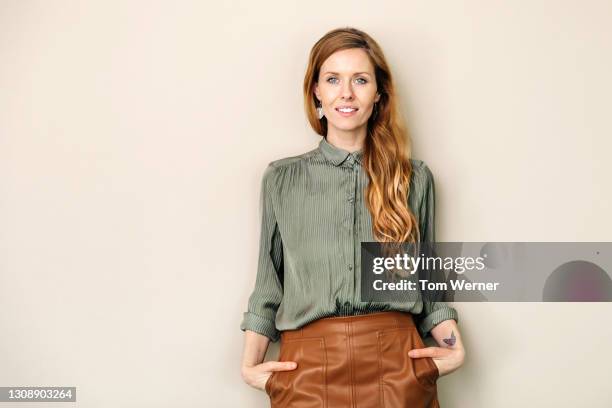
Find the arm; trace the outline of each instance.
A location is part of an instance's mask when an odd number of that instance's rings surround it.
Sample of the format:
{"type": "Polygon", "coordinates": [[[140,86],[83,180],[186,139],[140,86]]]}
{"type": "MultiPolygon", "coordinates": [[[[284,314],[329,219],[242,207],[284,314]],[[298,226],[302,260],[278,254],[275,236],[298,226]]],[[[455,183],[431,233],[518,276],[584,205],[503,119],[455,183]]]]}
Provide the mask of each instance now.
{"type": "Polygon", "coordinates": [[[256,388],[263,390],[266,382],[272,371],[294,368],[287,364],[271,361],[262,364],[270,341],[275,342],[279,339],[280,334],[275,325],[276,314],[283,297],[282,277],[283,269],[283,260],[282,241],[274,212],[271,187],[271,181],[275,168],[270,164],[264,173],[261,189],[261,201],[262,217],[258,266],[255,287],[248,301],[248,310],[244,314],[240,329],[245,332],[245,337],[241,369],[242,377],[246,383],[256,388]]]}
{"type": "Polygon", "coordinates": [[[261,217],[261,225],[258,262],[256,280],[254,289],[249,298],[248,309],[244,314],[240,327],[242,331],[250,330],[265,336],[275,343],[279,337],[279,332],[275,326],[276,314],[283,297],[283,289],[281,279],[283,268],[283,259],[282,240],[274,211],[271,184],[275,168],[270,164],[266,169],[263,176],[260,195],[261,217]]]}
{"type": "MultiPolygon", "coordinates": [[[[425,244],[429,244],[428,255],[435,255],[432,250],[432,245],[435,241],[435,185],[433,175],[429,168],[423,162],[418,177],[415,177],[415,187],[422,189],[423,195],[419,210],[420,218],[419,223],[420,237],[420,241],[425,244]]],[[[437,298],[436,294],[428,293],[428,296],[423,296],[423,310],[419,316],[419,329],[421,334],[424,338],[430,335],[431,330],[440,323],[452,319],[458,323],[458,314],[456,310],[437,298]]],[[[424,279],[431,281],[438,281],[443,280],[443,275],[430,271],[422,271],[424,279]]]]}
{"type": "MultiPolygon", "coordinates": [[[[417,320],[420,332],[423,338],[431,334],[440,347],[431,347],[410,351],[409,356],[417,358],[422,357],[432,357],[438,368],[441,376],[448,374],[461,366],[465,358],[465,352],[458,328],[458,312],[443,301],[435,301],[430,297],[423,297],[423,309],[417,320]]],[[[423,194],[420,210],[420,229],[422,242],[433,244],[435,240],[435,187],[433,175],[428,167],[423,163],[422,173],[416,181],[421,183],[423,194]]],[[[434,282],[439,276],[426,273],[424,278],[434,282]]]]}

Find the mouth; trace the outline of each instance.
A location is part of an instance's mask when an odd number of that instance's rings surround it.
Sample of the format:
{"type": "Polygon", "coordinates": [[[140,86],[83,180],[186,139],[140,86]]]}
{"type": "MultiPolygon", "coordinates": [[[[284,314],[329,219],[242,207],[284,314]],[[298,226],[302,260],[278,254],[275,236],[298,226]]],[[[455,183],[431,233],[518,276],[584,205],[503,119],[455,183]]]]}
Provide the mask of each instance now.
{"type": "Polygon", "coordinates": [[[358,108],[350,106],[339,106],[341,107],[336,107],[335,110],[342,116],[346,117],[354,115],[358,110],[358,108]]]}

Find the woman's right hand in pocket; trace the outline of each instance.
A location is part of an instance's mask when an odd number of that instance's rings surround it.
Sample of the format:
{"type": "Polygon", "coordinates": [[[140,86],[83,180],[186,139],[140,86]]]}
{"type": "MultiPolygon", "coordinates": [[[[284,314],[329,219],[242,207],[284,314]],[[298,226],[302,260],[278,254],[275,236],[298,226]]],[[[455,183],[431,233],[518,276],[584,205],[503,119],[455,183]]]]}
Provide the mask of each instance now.
{"type": "Polygon", "coordinates": [[[287,371],[294,370],[297,366],[297,362],[287,361],[280,362],[278,361],[268,361],[252,366],[243,366],[241,371],[243,380],[249,385],[260,390],[265,391],[265,386],[268,379],[274,371],[287,371]]]}

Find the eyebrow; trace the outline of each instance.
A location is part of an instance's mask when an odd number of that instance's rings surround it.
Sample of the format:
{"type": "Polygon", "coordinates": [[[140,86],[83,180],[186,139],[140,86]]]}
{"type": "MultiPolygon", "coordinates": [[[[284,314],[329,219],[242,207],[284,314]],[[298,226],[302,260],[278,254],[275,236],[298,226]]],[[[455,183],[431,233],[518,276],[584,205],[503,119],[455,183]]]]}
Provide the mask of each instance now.
{"type": "MultiPolygon", "coordinates": [[[[360,75],[364,74],[370,76],[371,76],[371,74],[367,72],[357,72],[352,75],[360,75]]],[[[332,72],[328,71],[326,72],[325,72],[321,75],[331,74],[335,75],[339,75],[340,74],[336,72],[332,72]]]]}

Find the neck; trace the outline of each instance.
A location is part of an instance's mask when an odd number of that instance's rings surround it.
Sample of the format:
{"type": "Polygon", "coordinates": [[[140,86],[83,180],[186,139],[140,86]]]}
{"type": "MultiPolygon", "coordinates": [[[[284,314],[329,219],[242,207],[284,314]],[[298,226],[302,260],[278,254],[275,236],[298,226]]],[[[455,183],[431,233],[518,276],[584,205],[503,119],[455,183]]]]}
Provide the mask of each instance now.
{"type": "Polygon", "coordinates": [[[358,129],[347,131],[334,128],[329,128],[326,138],[328,142],[334,146],[352,153],[353,152],[363,149],[366,137],[367,125],[358,129]]]}

